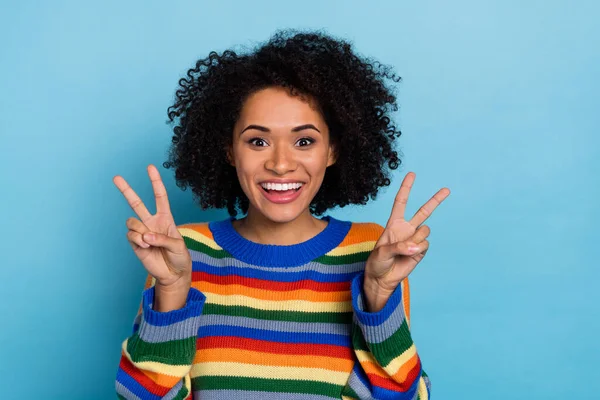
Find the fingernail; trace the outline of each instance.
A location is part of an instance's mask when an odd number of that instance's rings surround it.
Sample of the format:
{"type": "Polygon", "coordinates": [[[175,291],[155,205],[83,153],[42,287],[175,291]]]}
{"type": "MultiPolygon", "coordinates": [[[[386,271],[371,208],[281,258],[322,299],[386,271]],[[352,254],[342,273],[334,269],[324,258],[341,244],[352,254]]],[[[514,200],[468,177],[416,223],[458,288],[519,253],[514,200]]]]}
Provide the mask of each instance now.
{"type": "Polygon", "coordinates": [[[155,236],[156,235],[148,233],[150,234],[144,234],[145,240],[151,241],[154,241],[155,240],[155,236]]]}
{"type": "Polygon", "coordinates": [[[419,251],[419,247],[417,246],[412,245],[408,247],[408,251],[411,253],[414,253],[419,251]]]}

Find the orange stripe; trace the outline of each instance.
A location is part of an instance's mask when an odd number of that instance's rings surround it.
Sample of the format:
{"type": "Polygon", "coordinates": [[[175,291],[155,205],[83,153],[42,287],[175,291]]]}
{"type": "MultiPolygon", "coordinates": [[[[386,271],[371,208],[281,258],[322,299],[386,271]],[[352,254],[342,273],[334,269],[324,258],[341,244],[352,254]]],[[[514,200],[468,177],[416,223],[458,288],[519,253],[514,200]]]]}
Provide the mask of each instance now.
{"type": "Polygon", "coordinates": [[[419,357],[415,352],[414,356],[409,359],[406,363],[402,365],[399,369],[392,377],[395,381],[400,382],[406,381],[409,373],[419,364],[419,357]]]}
{"type": "Polygon", "coordinates": [[[405,315],[410,329],[410,294],[409,281],[407,276],[402,282],[403,286],[401,288],[403,296],[403,300],[405,313],[405,315]]]}
{"type": "Polygon", "coordinates": [[[157,372],[153,372],[141,369],[138,370],[155,382],[157,384],[164,387],[171,388],[175,386],[182,378],[159,373],[157,372]]]}
{"type": "Polygon", "coordinates": [[[343,359],[324,356],[304,355],[295,355],[291,358],[289,355],[258,352],[249,350],[245,350],[225,348],[214,348],[212,349],[201,349],[197,351],[194,360],[194,364],[205,362],[235,362],[259,365],[276,366],[314,368],[320,368],[328,370],[350,373],[354,364],[353,359],[343,359]]]}
{"type": "Polygon", "coordinates": [[[185,228],[193,230],[197,232],[211,240],[214,241],[214,238],[211,231],[210,230],[207,222],[203,222],[205,223],[194,223],[179,225],[178,228],[185,228]]]}
{"type": "Polygon", "coordinates": [[[311,290],[303,289],[288,291],[274,291],[262,289],[257,289],[235,284],[229,285],[221,285],[203,281],[195,281],[192,286],[205,293],[212,293],[222,295],[242,295],[256,299],[276,301],[293,300],[303,300],[315,302],[346,302],[351,300],[351,291],[327,292],[316,292],[311,290]]]}
{"type": "Polygon", "coordinates": [[[374,241],[378,240],[380,236],[383,231],[383,227],[375,223],[352,223],[351,228],[347,235],[338,247],[342,247],[367,241],[374,241]]]}

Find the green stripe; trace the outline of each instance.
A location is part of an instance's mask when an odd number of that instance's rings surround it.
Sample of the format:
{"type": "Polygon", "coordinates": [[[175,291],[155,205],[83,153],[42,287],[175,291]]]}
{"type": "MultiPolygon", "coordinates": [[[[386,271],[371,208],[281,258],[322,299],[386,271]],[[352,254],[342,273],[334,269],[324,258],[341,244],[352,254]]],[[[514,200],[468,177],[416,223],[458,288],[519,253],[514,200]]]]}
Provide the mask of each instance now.
{"type": "Polygon", "coordinates": [[[128,339],[126,347],[134,362],[149,361],[159,362],[170,365],[191,365],[193,361],[196,351],[196,335],[185,339],[156,343],[149,343],[142,340],[136,332],[128,339]]]}
{"type": "Polygon", "coordinates": [[[192,379],[194,390],[213,390],[226,389],[247,390],[286,393],[301,393],[322,395],[340,399],[343,386],[316,381],[274,379],[228,376],[201,376],[192,379]]]}
{"type": "Polygon", "coordinates": [[[174,400],[183,400],[187,397],[189,393],[187,387],[186,389],[185,385],[184,383],[182,387],[180,390],[173,399],[174,400]]]}
{"type": "Polygon", "coordinates": [[[203,310],[203,315],[218,314],[218,315],[239,316],[265,320],[301,322],[326,322],[333,323],[350,324],[352,321],[353,312],[300,312],[290,311],[268,310],[263,310],[242,306],[228,306],[211,303],[205,303],[203,310]]]}
{"type": "Polygon", "coordinates": [[[405,319],[400,327],[400,328],[384,341],[380,343],[367,343],[359,326],[353,322],[352,333],[352,341],[354,349],[359,350],[370,351],[381,366],[387,366],[389,362],[407,350],[413,343],[413,342],[405,319]]]}
{"type": "Polygon", "coordinates": [[[389,362],[407,350],[413,343],[408,327],[405,318],[400,328],[384,341],[380,343],[369,343],[369,348],[381,366],[386,367],[389,363],[389,362]]]}
{"type": "Polygon", "coordinates": [[[349,264],[366,261],[370,254],[370,251],[361,252],[353,253],[345,255],[333,256],[324,255],[315,259],[314,262],[316,262],[328,265],[336,265],[349,264]]]}
{"type": "Polygon", "coordinates": [[[347,384],[343,389],[341,394],[344,396],[346,396],[350,397],[354,399],[359,399],[359,397],[357,393],[347,384]]]}
{"type": "Polygon", "coordinates": [[[364,338],[364,337],[360,328],[357,324],[353,322],[352,325],[352,341],[354,350],[370,351],[370,350],[367,343],[364,338]]]}
{"type": "Polygon", "coordinates": [[[232,257],[231,254],[224,250],[216,250],[208,246],[189,237],[183,236],[184,241],[188,249],[200,252],[214,258],[221,259],[227,257],[232,257]]]}

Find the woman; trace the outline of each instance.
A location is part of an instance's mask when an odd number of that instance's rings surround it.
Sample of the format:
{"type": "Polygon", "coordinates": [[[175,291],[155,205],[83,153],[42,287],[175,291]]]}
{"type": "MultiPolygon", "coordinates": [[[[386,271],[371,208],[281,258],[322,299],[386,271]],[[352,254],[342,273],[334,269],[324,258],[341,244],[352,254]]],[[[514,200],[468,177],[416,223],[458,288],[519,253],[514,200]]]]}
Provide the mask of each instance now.
{"type": "Polygon", "coordinates": [[[354,54],[349,44],[321,33],[295,33],[281,30],[255,51],[241,56],[230,50],[220,55],[212,51],[181,79],[174,106],[169,108],[169,121],[177,120],[167,168],[174,167],[177,184],[184,189],[190,185],[202,208],[227,208],[231,217],[221,221],[176,225],[170,211],[167,193],[155,166],[147,167],[156,198],[157,212],[154,216],[120,175],[112,179],[140,219],[127,219],[127,238],[149,274],[133,333],[124,343],[115,387],[121,399],[281,399],[368,398],[429,399],[430,384],[409,332],[409,274],[427,253],[430,229],[422,223],[451,192],[444,187],[409,220],[404,219],[405,205],[416,174],[406,174],[385,228],[375,223],[355,223],[319,216],[332,207],[364,203],[390,182],[386,166],[395,170],[401,162],[391,143],[401,134],[392,123],[388,113],[397,109],[396,100],[384,80],[400,81],[387,67],[354,54]],[[238,210],[247,215],[236,219],[238,210]]]}

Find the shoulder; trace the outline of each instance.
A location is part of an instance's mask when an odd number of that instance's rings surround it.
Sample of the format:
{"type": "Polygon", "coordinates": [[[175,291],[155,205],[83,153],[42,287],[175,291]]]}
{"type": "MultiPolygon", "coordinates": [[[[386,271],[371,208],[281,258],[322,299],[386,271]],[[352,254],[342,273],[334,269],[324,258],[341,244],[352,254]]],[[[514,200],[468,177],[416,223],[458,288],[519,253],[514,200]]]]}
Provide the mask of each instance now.
{"type": "Polygon", "coordinates": [[[357,239],[360,239],[368,241],[375,240],[375,241],[380,237],[384,230],[384,227],[377,223],[373,222],[352,222],[349,233],[349,236],[353,236],[357,239]]]}
{"type": "Polygon", "coordinates": [[[366,250],[372,249],[384,230],[384,227],[374,222],[352,222],[349,231],[339,247],[346,247],[350,246],[357,249],[366,250]]]}
{"type": "Polygon", "coordinates": [[[209,222],[191,222],[193,223],[188,223],[177,225],[177,229],[186,242],[188,248],[192,247],[193,242],[197,244],[200,243],[206,245],[214,249],[221,249],[216,243],[214,239],[213,235],[209,227],[209,222]]]}

